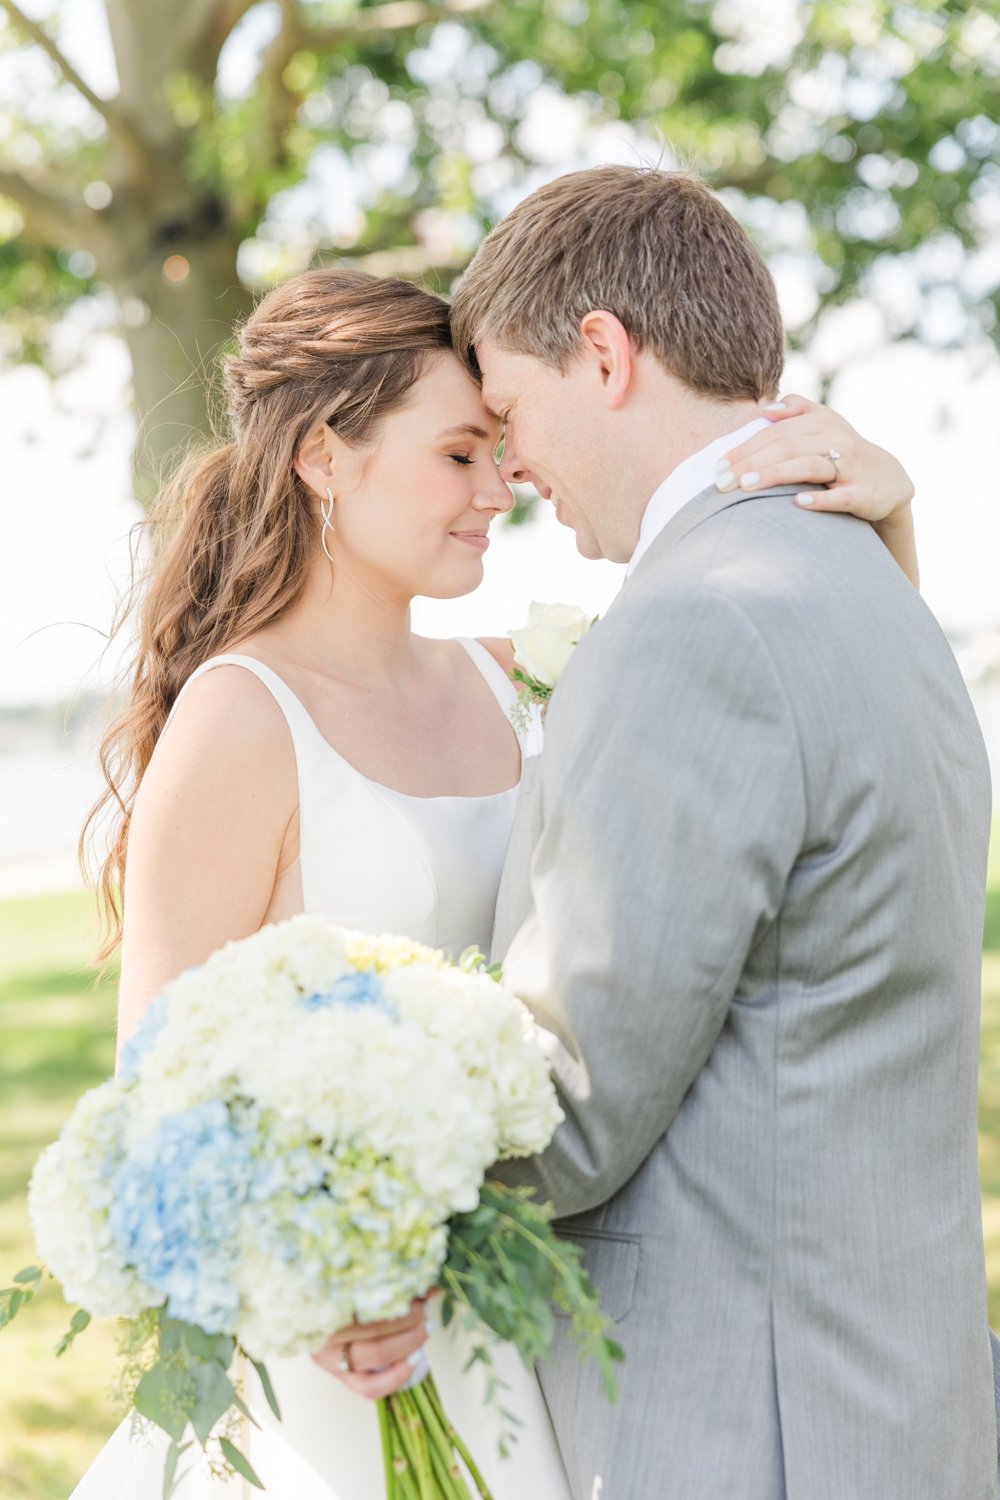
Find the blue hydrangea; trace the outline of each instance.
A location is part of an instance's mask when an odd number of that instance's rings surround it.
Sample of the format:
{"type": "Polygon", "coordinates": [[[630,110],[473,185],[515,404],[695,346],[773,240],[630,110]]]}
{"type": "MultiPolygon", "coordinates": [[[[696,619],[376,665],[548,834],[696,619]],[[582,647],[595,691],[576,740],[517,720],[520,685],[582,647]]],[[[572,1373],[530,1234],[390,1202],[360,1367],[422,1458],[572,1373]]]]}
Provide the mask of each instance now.
{"type": "Polygon", "coordinates": [[[252,1135],[236,1130],[222,1101],[211,1101],[162,1120],[154,1136],[132,1153],[114,1174],[109,1222],[120,1255],[149,1284],[165,1295],[170,1316],[198,1325],[211,1334],[233,1330],[239,1305],[233,1274],[237,1264],[239,1211],[248,1196],[253,1178],[252,1135]]]}
{"type": "Polygon", "coordinates": [[[381,979],[373,970],[347,974],[339,978],[325,991],[313,993],[302,998],[302,1005],[310,1011],[341,1006],[356,1008],[372,1005],[384,1009],[390,1009],[385,999],[381,979]]]}
{"type": "Polygon", "coordinates": [[[133,1035],[124,1045],[121,1051],[118,1073],[123,1078],[133,1077],[137,1074],[140,1062],[145,1053],[152,1048],[168,1017],[168,997],[162,993],[145,1010],[133,1035]]]}
{"type": "Polygon", "coordinates": [[[255,1162],[254,1178],[249,1195],[253,1201],[262,1202],[284,1193],[304,1194],[318,1190],[323,1184],[329,1164],[321,1147],[303,1145],[286,1150],[262,1140],[255,1162]]]}

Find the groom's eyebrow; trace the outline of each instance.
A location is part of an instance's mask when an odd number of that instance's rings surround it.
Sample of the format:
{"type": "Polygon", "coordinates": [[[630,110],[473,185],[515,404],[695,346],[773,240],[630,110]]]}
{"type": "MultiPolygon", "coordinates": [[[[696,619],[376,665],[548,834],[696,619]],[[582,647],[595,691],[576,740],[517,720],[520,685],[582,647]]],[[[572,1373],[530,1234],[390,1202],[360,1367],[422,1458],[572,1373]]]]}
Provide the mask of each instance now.
{"type": "Polygon", "coordinates": [[[485,430],[474,424],[459,424],[442,430],[437,436],[438,440],[446,438],[461,436],[471,436],[478,439],[489,441],[490,436],[485,430]]]}

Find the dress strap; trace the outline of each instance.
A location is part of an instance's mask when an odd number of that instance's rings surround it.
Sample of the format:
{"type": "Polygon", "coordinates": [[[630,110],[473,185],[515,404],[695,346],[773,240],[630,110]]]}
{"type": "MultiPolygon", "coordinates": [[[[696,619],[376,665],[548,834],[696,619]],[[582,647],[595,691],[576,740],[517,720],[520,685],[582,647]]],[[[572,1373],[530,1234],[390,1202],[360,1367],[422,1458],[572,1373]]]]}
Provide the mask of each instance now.
{"type": "Polygon", "coordinates": [[[457,638],[459,643],[467,652],[484,677],[518,738],[524,760],[539,754],[543,743],[543,719],[539,706],[535,705],[523,712],[518,704],[518,689],[490,651],[478,640],[471,638],[457,638]]]}
{"type": "Polygon", "coordinates": [[[288,724],[294,741],[302,731],[315,736],[317,732],[312,720],[304,706],[278,674],[257,659],[236,653],[224,653],[208,659],[192,672],[184,683],[174,702],[167,720],[168,725],[187,687],[199,677],[219,666],[236,665],[249,671],[265,685],[280,708],[288,724]]]}
{"type": "Polygon", "coordinates": [[[485,679],[505,714],[509,715],[516,702],[517,691],[514,684],[489,650],[477,639],[460,637],[458,642],[466,651],[485,679]]]}

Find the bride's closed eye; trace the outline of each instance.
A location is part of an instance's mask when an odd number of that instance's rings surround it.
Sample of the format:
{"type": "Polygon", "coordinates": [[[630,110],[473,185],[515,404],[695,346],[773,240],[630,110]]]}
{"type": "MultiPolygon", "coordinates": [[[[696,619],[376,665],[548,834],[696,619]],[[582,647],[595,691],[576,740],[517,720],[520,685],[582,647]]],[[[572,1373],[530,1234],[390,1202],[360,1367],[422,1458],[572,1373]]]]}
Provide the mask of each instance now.
{"type": "Polygon", "coordinates": [[[452,454],[448,456],[455,462],[461,465],[466,466],[471,465],[474,461],[470,456],[466,455],[452,454]]]}

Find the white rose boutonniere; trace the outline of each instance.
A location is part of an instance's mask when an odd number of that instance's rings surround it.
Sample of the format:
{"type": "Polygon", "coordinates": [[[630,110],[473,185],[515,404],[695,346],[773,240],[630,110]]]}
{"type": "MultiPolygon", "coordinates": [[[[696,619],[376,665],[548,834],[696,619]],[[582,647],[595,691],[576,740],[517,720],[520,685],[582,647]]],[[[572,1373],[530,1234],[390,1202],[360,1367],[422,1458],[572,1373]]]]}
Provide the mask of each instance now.
{"type": "Polygon", "coordinates": [[[578,643],[596,621],[579,607],[561,603],[544,604],[531,602],[527,626],[507,632],[515,648],[513,678],[521,685],[518,695],[518,719],[523,723],[536,703],[544,709],[556,684],[578,643]]]}

